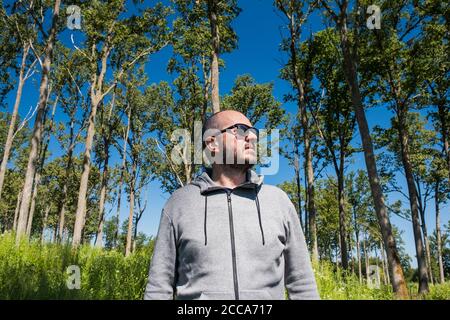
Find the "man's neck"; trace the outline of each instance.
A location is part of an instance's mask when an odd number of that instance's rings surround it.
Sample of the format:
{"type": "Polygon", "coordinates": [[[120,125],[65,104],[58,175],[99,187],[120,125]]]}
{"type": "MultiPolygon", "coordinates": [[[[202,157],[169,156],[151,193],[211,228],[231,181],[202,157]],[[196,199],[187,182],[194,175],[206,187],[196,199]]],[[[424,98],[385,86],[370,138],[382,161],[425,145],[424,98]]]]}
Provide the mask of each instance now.
{"type": "Polygon", "coordinates": [[[212,175],[211,179],[216,183],[221,186],[228,188],[234,188],[240,185],[246,181],[246,174],[249,168],[243,167],[233,167],[225,165],[215,165],[212,171],[212,175]]]}

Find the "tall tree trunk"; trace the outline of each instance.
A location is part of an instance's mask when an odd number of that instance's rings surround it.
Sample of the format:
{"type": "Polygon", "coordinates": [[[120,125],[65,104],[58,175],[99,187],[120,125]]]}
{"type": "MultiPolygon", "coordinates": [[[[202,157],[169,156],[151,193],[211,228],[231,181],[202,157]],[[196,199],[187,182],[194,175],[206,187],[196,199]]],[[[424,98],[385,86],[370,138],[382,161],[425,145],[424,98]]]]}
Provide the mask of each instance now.
{"type": "Polygon", "coordinates": [[[14,106],[8,130],[6,141],[5,143],[3,157],[0,166],[0,202],[1,200],[1,196],[9,158],[12,147],[14,134],[18,112],[22,95],[23,88],[25,81],[25,74],[26,62],[28,55],[30,47],[30,43],[25,43],[23,46],[22,60],[19,74],[18,85],[14,106]]]}
{"type": "Polygon", "coordinates": [[[95,94],[91,99],[91,111],[89,117],[89,125],[87,131],[83,164],[83,168],[81,176],[78,197],[77,208],[74,228],[73,235],[72,244],[75,248],[80,245],[82,238],[83,229],[85,224],[86,208],[86,196],[88,187],[88,183],[90,171],[91,161],[91,153],[95,132],[95,119],[97,111],[98,106],[100,102],[95,94]]]}
{"type": "Polygon", "coordinates": [[[26,230],[29,209],[30,205],[33,180],[36,170],[36,161],[38,158],[38,148],[41,143],[43,128],[42,120],[47,102],[48,98],[48,84],[54,44],[56,38],[57,24],[61,0],[56,0],[55,2],[52,20],[52,24],[45,48],[45,56],[42,68],[42,75],[40,89],[38,108],[33,131],[30,143],[31,147],[26,171],[22,198],[17,226],[16,243],[25,234],[26,230]]]}
{"type": "Polygon", "coordinates": [[[18,215],[20,207],[22,195],[22,191],[19,191],[17,199],[15,211],[13,225],[13,230],[16,231],[17,227],[18,215]]]}
{"type": "MultiPolygon", "coordinates": [[[[40,148],[40,161],[36,171],[35,176],[33,190],[32,194],[31,205],[28,219],[26,233],[28,238],[30,237],[35,209],[36,205],[36,201],[38,190],[41,180],[41,173],[43,169],[48,148],[52,129],[53,129],[55,110],[56,112],[56,107],[58,103],[59,97],[56,97],[53,106],[51,118],[50,123],[45,133],[46,136],[45,141],[40,148]]],[[[44,126],[46,121],[44,115],[44,126]]]]}
{"type": "Polygon", "coordinates": [[[366,278],[366,282],[368,285],[369,281],[369,264],[370,264],[368,251],[367,244],[368,246],[367,234],[365,234],[363,242],[363,247],[365,259],[363,260],[365,260],[366,278]]]}
{"type": "Polygon", "coordinates": [[[127,125],[123,141],[124,141],[122,153],[122,162],[120,172],[120,176],[118,184],[117,197],[118,198],[116,212],[116,216],[117,226],[115,231],[114,240],[114,248],[117,244],[118,235],[120,227],[120,208],[121,204],[122,186],[125,172],[127,153],[127,147],[131,121],[131,108],[128,104],[127,119],[127,125]]]}
{"type": "Polygon", "coordinates": [[[348,35],[346,16],[344,16],[338,26],[341,39],[341,47],[343,52],[344,64],[344,72],[351,91],[351,96],[356,118],[358,125],[362,143],[371,192],[377,217],[380,227],[389,264],[389,270],[392,287],[394,292],[398,298],[403,299],[408,298],[408,293],[401,264],[395,239],[393,234],[389,216],[386,208],[378,174],[372,140],[363,105],[358,79],[357,66],[350,47],[350,42],[348,35]]]}
{"type": "Polygon", "coordinates": [[[115,91],[114,91],[111,102],[110,108],[108,114],[106,127],[108,132],[102,134],[104,151],[103,168],[101,179],[101,186],[99,206],[99,222],[96,235],[96,239],[95,243],[98,247],[102,247],[103,235],[104,215],[106,196],[108,192],[108,174],[109,150],[110,145],[112,137],[111,119],[113,110],[115,105],[115,91]]]}
{"type": "Polygon", "coordinates": [[[355,234],[356,246],[356,250],[358,262],[358,273],[360,284],[362,284],[362,271],[361,254],[360,247],[359,230],[357,222],[356,208],[354,206],[353,209],[353,214],[354,226],[355,234]]]}
{"type": "Polygon", "coordinates": [[[397,126],[400,143],[402,163],[404,168],[408,191],[413,228],[416,250],[416,256],[418,264],[419,280],[419,292],[420,294],[428,292],[428,273],[421,228],[419,216],[417,192],[414,180],[413,171],[409,155],[409,145],[408,132],[406,128],[406,113],[402,110],[398,110],[398,122],[397,126]]]}
{"type": "Polygon", "coordinates": [[[421,210],[419,210],[420,213],[421,227],[423,235],[425,254],[425,255],[427,263],[427,267],[429,279],[433,285],[434,281],[431,263],[431,252],[429,242],[428,234],[425,217],[425,213],[421,210]]]}
{"type": "Polygon", "coordinates": [[[289,18],[290,42],[291,68],[292,80],[297,91],[298,111],[303,131],[305,168],[307,179],[307,202],[309,226],[309,242],[311,250],[311,257],[313,261],[318,261],[319,254],[318,249],[316,222],[315,189],[314,191],[314,174],[312,162],[311,140],[311,136],[309,128],[309,122],[306,105],[305,79],[300,78],[300,73],[298,69],[298,58],[296,48],[296,42],[299,36],[296,32],[296,25],[295,16],[291,14],[289,18]]]}
{"type": "Polygon", "coordinates": [[[132,166],[132,172],[130,184],[130,194],[129,215],[128,221],[127,238],[126,245],[125,256],[129,256],[131,252],[132,238],[134,212],[135,198],[135,181],[136,169],[136,165],[135,161],[133,161],[132,166]]]}
{"type": "Polygon", "coordinates": [[[380,248],[381,258],[383,273],[383,277],[384,285],[387,285],[389,280],[388,276],[388,272],[386,264],[385,253],[383,246],[382,240],[380,240],[380,248]]]}
{"type": "Polygon", "coordinates": [[[208,13],[210,25],[212,41],[211,64],[211,79],[212,77],[211,86],[211,95],[212,101],[213,113],[216,113],[220,111],[219,88],[219,55],[220,45],[219,28],[217,16],[218,15],[217,8],[217,0],[208,0],[208,13]]]}
{"type": "Polygon", "coordinates": [[[48,216],[49,214],[50,208],[48,205],[45,210],[43,221],[43,225],[41,233],[41,243],[43,244],[45,241],[45,231],[47,227],[48,216]]]}
{"type": "Polygon", "coordinates": [[[342,266],[344,270],[348,270],[348,252],[346,239],[347,239],[346,221],[345,212],[344,186],[344,163],[345,157],[342,149],[341,152],[339,170],[337,171],[338,175],[338,192],[339,214],[339,230],[340,236],[341,258],[342,266]]]}
{"type": "Polygon", "coordinates": [[[448,107],[447,105],[447,110],[445,110],[446,106],[445,102],[443,103],[439,103],[438,108],[438,116],[440,124],[441,132],[441,138],[444,148],[445,155],[447,163],[448,177],[449,179],[448,182],[450,188],[450,160],[449,139],[448,123],[449,115],[448,107]]]}
{"type": "Polygon", "coordinates": [[[295,146],[295,155],[294,164],[296,180],[296,190],[298,202],[297,208],[299,217],[300,219],[300,223],[304,233],[305,233],[305,229],[302,216],[301,195],[301,189],[300,172],[300,168],[299,151],[297,146],[295,146]]]}
{"type": "Polygon", "coordinates": [[[305,221],[305,235],[306,241],[309,247],[310,241],[309,222],[308,205],[309,201],[308,198],[308,194],[307,189],[308,191],[307,184],[307,169],[306,162],[304,162],[304,187],[305,193],[304,195],[305,199],[304,203],[305,221]]]}
{"type": "Polygon", "coordinates": [[[86,197],[88,186],[91,162],[91,153],[95,132],[95,121],[97,110],[103,99],[103,82],[107,67],[107,63],[110,51],[110,49],[105,46],[102,51],[101,67],[99,76],[95,73],[92,77],[90,94],[91,104],[91,108],[88,121],[89,125],[88,126],[86,138],[83,164],[83,168],[81,176],[79,189],[76,215],[73,235],[72,246],[76,247],[80,245],[82,239],[83,229],[85,224],[86,208],[86,197]]]}
{"type": "Polygon", "coordinates": [[[26,230],[26,234],[27,238],[30,238],[32,226],[33,219],[35,210],[37,193],[38,191],[38,186],[40,183],[41,176],[39,171],[41,170],[38,167],[35,177],[33,187],[31,203],[29,214],[28,213],[28,218],[26,230]]]}
{"type": "Polygon", "coordinates": [[[75,146],[74,133],[74,120],[72,120],[70,126],[70,143],[67,154],[67,163],[65,169],[65,173],[63,189],[62,198],[60,202],[59,210],[59,217],[58,230],[57,241],[62,242],[65,225],[65,217],[66,203],[68,195],[68,187],[70,176],[70,172],[72,167],[73,157],[73,150],[75,146]]]}
{"type": "Polygon", "coordinates": [[[437,181],[435,187],[435,203],[436,225],[436,230],[437,246],[438,262],[439,268],[440,282],[442,285],[445,281],[443,264],[442,249],[442,242],[440,226],[440,198],[439,185],[439,181],[437,181]]]}

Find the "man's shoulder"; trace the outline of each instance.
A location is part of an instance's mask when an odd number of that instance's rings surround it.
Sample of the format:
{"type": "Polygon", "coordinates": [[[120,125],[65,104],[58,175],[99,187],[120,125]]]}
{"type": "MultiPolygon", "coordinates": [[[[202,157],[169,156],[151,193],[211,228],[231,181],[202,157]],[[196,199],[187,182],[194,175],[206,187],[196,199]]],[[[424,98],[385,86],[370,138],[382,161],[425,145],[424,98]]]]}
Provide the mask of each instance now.
{"type": "Polygon", "coordinates": [[[199,188],[194,185],[189,183],[182,187],[181,187],[173,192],[168,199],[164,207],[164,210],[170,211],[175,208],[188,205],[192,201],[196,201],[196,200],[200,194],[199,188]]]}
{"type": "Polygon", "coordinates": [[[282,200],[289,200],[289,198],[287,194],[284,190],[277,186],[268,184],[263,184],[261,187],[261,192],[271,198],[280,198],[280,196],[282,200]]]}

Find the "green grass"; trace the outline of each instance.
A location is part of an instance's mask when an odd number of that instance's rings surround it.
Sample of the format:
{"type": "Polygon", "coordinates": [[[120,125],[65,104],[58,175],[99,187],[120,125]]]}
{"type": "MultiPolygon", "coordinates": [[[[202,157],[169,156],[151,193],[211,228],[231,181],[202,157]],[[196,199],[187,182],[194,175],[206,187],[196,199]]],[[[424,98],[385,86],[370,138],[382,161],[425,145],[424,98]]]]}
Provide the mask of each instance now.
{"type": "MultiPolygon", "coordinates": [[[[146,283],[152,248],[151,244],[127,257],[119,252],[84,246],[75,251],[69,246],[53,244],[42,245],[39,241],[23,242],[16,247],[14,236],[10,234],[0,235],[0,299],[142,299],[146,283]],[[80,267],[81,277],[81,289],[68,290],[66,282],[69,276],[66,268],[71,265],[76,265],[80,267]]],[[[359,280],[355,274],[346,274],[340,270],[336,271],[331,263],[322,262],[314,266],[318,288],[322,299],[351,300],[394,299],[390,286],[383,286],[379,289],[370,289],[364,284],[360,284],[359,280]]],[[[430,293],[421,299],[450,299],[450,282],[440,285],[430,286],[430,293]]],[[[417,292],[417,284],[410,284],[410,292],[417,292]]],[[[413,298],[418,298],[413,293],[413,298]]]]}
{"type": "Polygon", "coordinates": [[[82,245],[76,252],[68,246],[53,244],[41,245],[38,241],[23,242],[17,247],[13,236],[9,234],[0,235],[0,299],[142,299],[145,286],[152,247],[139,250],[127,258],[117,251],[109,251],[82,245]],[[67,273],[67,268],[72,265],[80,266],[81,280],[80,290],[75,289],[71,290],[67,288],[66,281],[71,274],[67,273]]]}

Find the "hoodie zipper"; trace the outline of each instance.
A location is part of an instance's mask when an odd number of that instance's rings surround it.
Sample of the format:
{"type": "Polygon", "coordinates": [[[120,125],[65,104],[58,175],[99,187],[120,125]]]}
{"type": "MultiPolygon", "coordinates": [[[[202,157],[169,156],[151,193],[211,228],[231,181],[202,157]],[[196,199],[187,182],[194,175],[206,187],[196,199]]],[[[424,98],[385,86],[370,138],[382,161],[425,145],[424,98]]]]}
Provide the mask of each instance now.
{"type": "Polygon", "coordinates": [[[234,225],[233,222],[233,216],[231,202],[231,191],[227,191],[228,208],[229,214],[230,235],[231,239],[232,258],[233,270],[233,277],[234,285],[235,299],[239,301],[239,288],[237,274],[236,249],[235,246],[234,225]]]}

